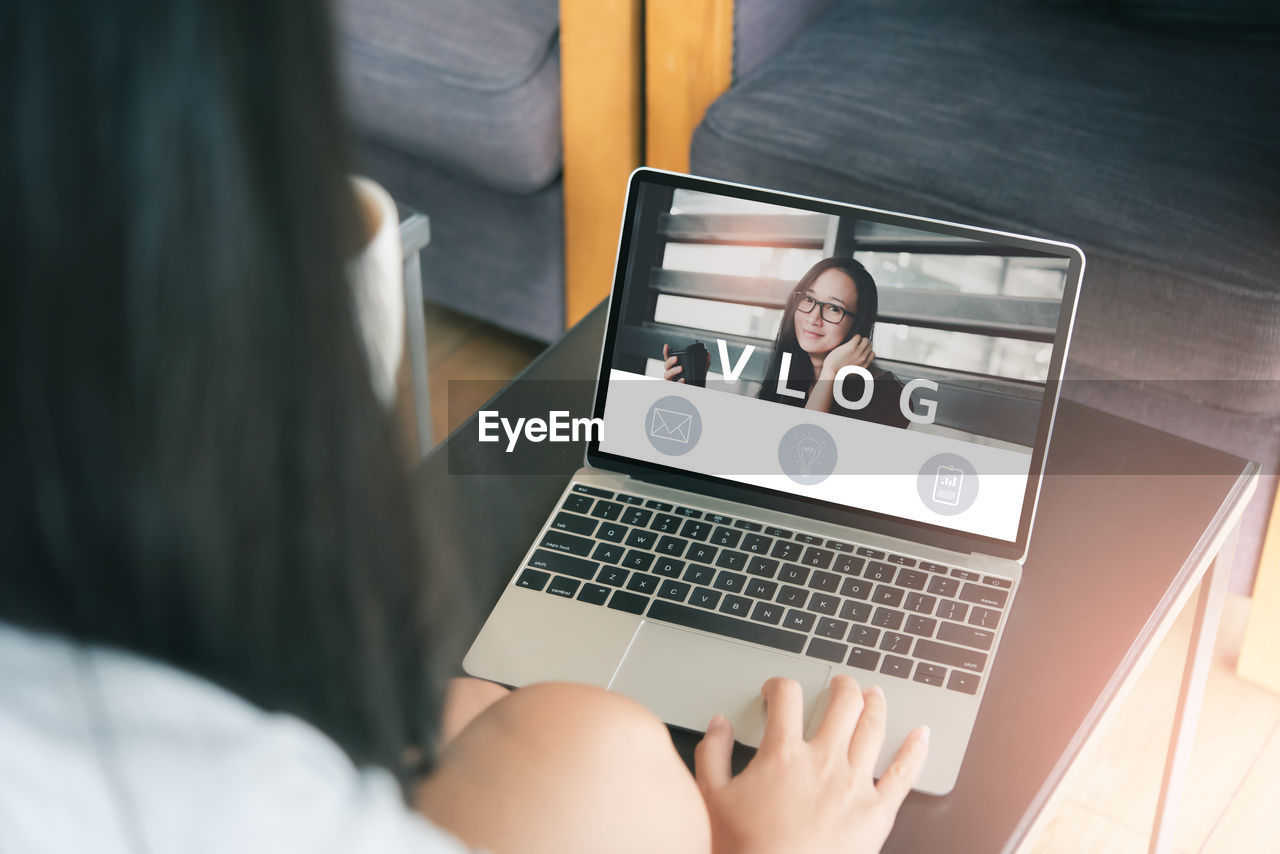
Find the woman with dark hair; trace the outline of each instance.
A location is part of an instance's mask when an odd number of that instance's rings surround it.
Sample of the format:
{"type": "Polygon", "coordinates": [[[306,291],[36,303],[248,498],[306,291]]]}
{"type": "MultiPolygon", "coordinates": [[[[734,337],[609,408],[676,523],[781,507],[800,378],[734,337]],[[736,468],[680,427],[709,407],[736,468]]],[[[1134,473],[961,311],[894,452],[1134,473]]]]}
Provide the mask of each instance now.
{"type": "Polygon", "coordinates": [[[872,276],[861,263],[851,257],[828,257],[817,262],[801,278],[789,294],[758,398],[905,428],[908,421],[899,408],[899,396],[903,388],[892,374],[875,366],[872,339],[878,313],[878,291],[872,276]],[[873,388],[868,400],[859,408],[847,406],[836,397],[836,378],[845,368],[852,368],[843,379],[840,391],[846,402],[860,402],[864,396],[867,375],[873,378],[873,388]]]}
{"type": "Polygon", "coordinates": [[[745,843],[823,852],[852,837],[874,850],[925,757],[917,736],[878,785],[869,774],[883,736],[883,697],[837,680],[820,741],[803,742],[797,685],[778,679],[767,684],[769,734],[779,747],[731,778],[729,728],[713,726],[699,749],[698,783],[681,764],[660,721],[617,694],[579,686],[542,685],[511,692],[480,682],[439,678],[459,652],[449,616],[458,610],[456,583],[439,566],[423,567],[410,496],[394,447],[390,418],[375,398],[344,267],[362,243],[344,143],[326,6],[297,0],[178,0],[163,4],[13,0],[0,13],[0,101],[7,113],[0,145],[0,270],[0,397],[6,404],[0,447],[0,847],[7,854],[41,851],[461,851],[464,843],[494,851],[702,851],[745,843]],[[835,785],[848,798],[818,799],[835,785]]]}

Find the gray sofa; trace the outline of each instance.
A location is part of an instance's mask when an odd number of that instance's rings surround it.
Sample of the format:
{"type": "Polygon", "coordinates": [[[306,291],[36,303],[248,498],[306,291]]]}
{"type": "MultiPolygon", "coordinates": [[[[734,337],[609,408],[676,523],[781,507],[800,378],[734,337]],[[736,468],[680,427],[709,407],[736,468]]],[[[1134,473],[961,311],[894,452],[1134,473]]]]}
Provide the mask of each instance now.
{"type": "Polygon", "coordinates": [[[715,177],[1071,241],[1083,247],[1088,260],[1065,393],[1087,403],[1261,462],[1266,475],[1245,521],[1233,588],[1248,592],[1275,493],[1280,441],[1280,50],[1273,7],[1253,3],[1035,2],[1008,0],[849,0],[812,4],[812,20],[778,52],[757,62],[751,46],[769,38],[761,0],[739,0],[733,85],[708,110],[691,143],[691,172],[715,177]]]}

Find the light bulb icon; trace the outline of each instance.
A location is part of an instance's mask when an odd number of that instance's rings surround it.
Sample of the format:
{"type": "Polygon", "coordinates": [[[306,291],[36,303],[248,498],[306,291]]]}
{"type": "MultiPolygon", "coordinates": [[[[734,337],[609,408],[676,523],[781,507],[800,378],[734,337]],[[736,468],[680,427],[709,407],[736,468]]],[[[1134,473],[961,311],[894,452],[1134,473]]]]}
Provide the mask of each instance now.
{"type": "Polygon", "coordinates": [[[820,458],[822,449],[818,441],[812,437],[806,436],[798,442],[796,450],[797,457],[800,464],[800,472],[803,477],[811,474],[813,466],[820,458]]]}

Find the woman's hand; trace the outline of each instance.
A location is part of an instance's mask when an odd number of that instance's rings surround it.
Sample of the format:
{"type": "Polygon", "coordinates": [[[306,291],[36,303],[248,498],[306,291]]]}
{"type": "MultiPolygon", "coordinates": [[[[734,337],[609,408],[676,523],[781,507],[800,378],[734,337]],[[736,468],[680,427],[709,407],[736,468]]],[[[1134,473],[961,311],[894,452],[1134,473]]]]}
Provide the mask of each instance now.
{"type": "Polygon", "coordinates": [[[819,729],[811,741],[804,741],[802,691],[795,681],[779,678],[768,680],[762,689],[766,705],[766,728],[758,752],[743,772],[734,778],[729,767],[733,743],[731,727],[721,716],[714,719],[695,753],[696,778],[711,819],[713,854],[804,851],[808,854],[859,854],[879,852],[899,808],[923,766],[927,752],[928,729],[920,726],[909,735],[879,782],[873,781],[873,770],[884,736],[886,703],[882,691],[874,686],[863,692],[852,678],[842,675],[832,679],[829,707],[819,729]]]}
{"type": "Polygon", "coordinates": [[[838,346],[829,352],[824,359],[818,380],[833,381],[836,375],[842,368],[853,366],[865,368],[869,367],[875,356],[869,339],[859,335],[855,335],[848,341],[838,346]]]}
{"type": "Polygon", "coordinates": [[[686,379],[676,377],[682,372],[682,368],[678,363],[678,357],[669,354],[669,349],[668,345],[664,343],[663,347],[664,369],[664,379],[666,380],[684,383],[686,379]]]}

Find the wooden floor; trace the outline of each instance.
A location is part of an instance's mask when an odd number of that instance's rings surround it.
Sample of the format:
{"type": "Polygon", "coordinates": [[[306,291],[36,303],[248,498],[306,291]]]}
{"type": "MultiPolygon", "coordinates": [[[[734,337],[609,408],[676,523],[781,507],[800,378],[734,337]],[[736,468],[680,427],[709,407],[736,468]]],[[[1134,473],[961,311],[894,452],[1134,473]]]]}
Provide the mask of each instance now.
{"type": "MultiPolygon", "coordinates": [[[[1174,842],[1178,854],[1280,852],[1280,697],[1240,679],[1234,671],[1249,604],[1248,598],[1230,593],[1227,600],[1174,842]]],[[[1041,836],[1025,848],[1038,854],[1138,854],[1147,848],[1195,602],[1191,602],[1132,689],[1069,773],[1041,836]]],[[[455,428],[539,353],[542,346],[446,310],[431,308],[426,313],[434,430],[437,442],[455,428]]]]}

